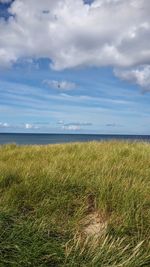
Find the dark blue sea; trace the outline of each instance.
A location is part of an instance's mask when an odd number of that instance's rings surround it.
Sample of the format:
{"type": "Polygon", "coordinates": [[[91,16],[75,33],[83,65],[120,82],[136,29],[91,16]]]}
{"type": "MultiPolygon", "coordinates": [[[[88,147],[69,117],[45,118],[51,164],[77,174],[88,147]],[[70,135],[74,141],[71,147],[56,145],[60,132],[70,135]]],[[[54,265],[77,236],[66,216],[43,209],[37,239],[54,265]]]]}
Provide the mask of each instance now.
{"type": "Polygon", "coordinates": [[[94,134],[36,134],[10,133],[0,133],[0,144],[17,143],[15,144],[22,145],[26,145],[41,144],[39,145],[46,144],[56,144],[74,142],[82,142],[93,141],[114,140],[119,140],[140,141],[145,141],[150,142],[150,135],[106,135],[102,134],[98,135],[94,134]]]}

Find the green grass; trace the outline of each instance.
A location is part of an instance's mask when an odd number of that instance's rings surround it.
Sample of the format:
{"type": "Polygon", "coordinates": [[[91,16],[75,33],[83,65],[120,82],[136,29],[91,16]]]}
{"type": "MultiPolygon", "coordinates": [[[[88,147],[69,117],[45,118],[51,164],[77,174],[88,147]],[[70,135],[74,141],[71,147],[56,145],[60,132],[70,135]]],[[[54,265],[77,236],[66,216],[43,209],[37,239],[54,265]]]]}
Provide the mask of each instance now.
{"type": "Polygon", "coordinates": [[[98,142],[42,146],[26,146],[6,145],[0,146],[0,267],[23,267],[27,266],[36,267],[56,266],[83,267],[122,267],[133,267],[150,266],[150,144],[146,143],[113,142],[98,142]],[[81,223],[90,211],[89,205],[93,205],[91,209],[106,216],[108,225],[106,233],[97,239],[83,235],[81,223]],[[89,204],[89,199],[92,199],[92,204],[89,204]]]}

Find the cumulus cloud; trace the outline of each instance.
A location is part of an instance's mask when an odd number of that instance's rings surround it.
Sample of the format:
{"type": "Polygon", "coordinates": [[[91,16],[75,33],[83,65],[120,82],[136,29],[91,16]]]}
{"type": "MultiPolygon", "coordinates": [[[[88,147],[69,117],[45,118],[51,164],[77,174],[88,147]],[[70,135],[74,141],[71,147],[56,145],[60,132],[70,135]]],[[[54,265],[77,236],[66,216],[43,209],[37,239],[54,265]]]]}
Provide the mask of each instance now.
{"type": "Polygon", "coordinates": [[[25,129],[32,129],[33,127],[34,126],[28,123],[25,124],[25,129]]]}
{"type": "Polygon", "coordinates": [[[150,91],[150,65],[144,65],[146,66],[135,67],[137,68],[124,70],[118,69],[120,70],[115,70],[115,75],[124,80],[135,83],[140,86],[143,90],[144,91],[150,91]]]}
{"type": "Polygon", "coordinates": [[[62,91],[67,91],[75,89],[77,86],[75,83],[66,81],[62,81],[50,80],[45,80],[42,82],[48,86],[48,87],[62,91]]]}
{"type": "Polygon", "coordinates": [[[0,128],[8,128],[10,125],[6,122],[2,123],[4,122],[0,122],[0,128]]]}
{"type": "Polygon", "coordinates": [[[145,65],[150,66],[150,15],[150,1],[146,0],[97,0],[93,1],[73,0],[44,0],[40,1],[34,0],[15,0],[11,5],[8,12],[12,15],[7,21],[0,19],[0,65],[6,67],[10,66],[22,58],[49,58],[51,62],[51,67],[56,70],[81,66],[110,66],[120,68],[133,68],[145,65]],[[90,2],[90,5],[85,4],[90,2]]]}
{"type": "Polygon", "coordinates": [[[38,126],[36,125],[31,124],[27,123],[24,125],[25,130],[26,129],[38,129],[38,126]]]}

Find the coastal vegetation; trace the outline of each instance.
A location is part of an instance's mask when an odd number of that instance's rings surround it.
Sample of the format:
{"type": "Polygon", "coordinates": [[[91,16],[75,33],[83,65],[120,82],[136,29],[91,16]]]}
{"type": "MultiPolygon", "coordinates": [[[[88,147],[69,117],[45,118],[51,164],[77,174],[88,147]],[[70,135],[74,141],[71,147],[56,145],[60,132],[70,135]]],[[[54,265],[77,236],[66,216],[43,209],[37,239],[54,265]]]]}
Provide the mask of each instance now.
{"type": "Polygon", "coordinates": [[[24,267],[28,266],[35,267],[57,266],[80,267],[137,267],[150,266],[150,144],[142,142],[126,142],[110,141],[108,142],[94,142],[39,146],[41,145],[27,146],[18,146],[14,144],[0,146],[0,267],[24,267]]]}

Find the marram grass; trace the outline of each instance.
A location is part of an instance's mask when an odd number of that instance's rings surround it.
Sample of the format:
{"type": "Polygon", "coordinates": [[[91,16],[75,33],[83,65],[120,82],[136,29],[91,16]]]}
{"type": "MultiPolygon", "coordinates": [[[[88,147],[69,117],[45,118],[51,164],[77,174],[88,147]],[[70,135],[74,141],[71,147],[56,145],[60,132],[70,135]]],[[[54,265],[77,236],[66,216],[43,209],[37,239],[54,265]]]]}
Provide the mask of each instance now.
{"type": "Polygon", "coordinates": [[[0,146],[0,267],[39,267],[53,266],[84,267],[135,267],[150,266],[150,143],[113,142],[98,142],[40,146],[26,146],[6,145],[0,146]],[[103,216],[107,222],[107,228],[104,234],[97,237],[83,235],[81,223],[91,212],[96,212],[103,216]]]}

